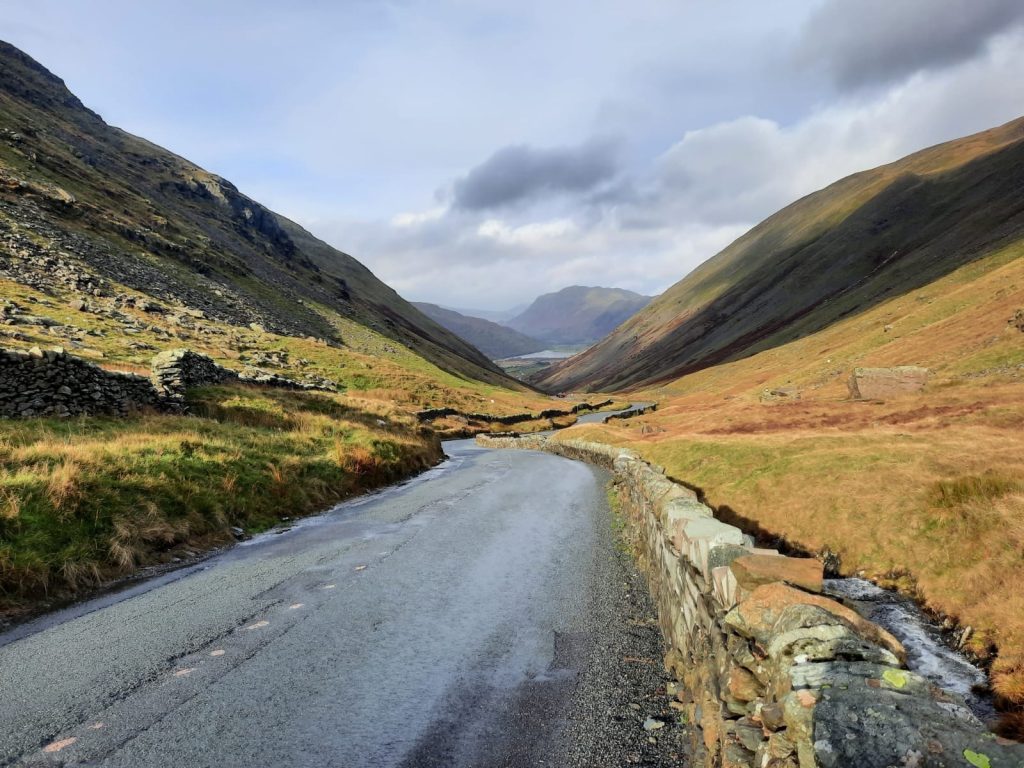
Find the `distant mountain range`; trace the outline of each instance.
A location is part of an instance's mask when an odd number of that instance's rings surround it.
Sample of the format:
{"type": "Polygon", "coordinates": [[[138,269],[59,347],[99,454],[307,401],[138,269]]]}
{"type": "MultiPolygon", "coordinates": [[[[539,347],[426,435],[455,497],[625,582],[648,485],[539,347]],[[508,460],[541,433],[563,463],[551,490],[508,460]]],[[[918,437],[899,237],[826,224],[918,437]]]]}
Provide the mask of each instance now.
{"type": "MultiPolygon", "coordinates": [[[[547,389],[608,391],[667,382],[703,368],[741,359],[812,335],[848,317],[929,284],[1024,238],[1024,117],[997,128],[920,151],[894,163],[849,176],[778,211],[698,268],[586,352],[542,371],[534,382],[547,389]]],[[[535,336],[540,325],[524,322],[524,314],[511,325],[535,336]]]]}
{"type": "Polygon", "coordinates": [[[466,315],[434,304],[413,302],[414,306],[426,315],[471,344],[493,360],[497,360],[541,351],[547,346],[545,342],[529,337],[512,329],[486,319],[466,315]]]}
{"type": "Polygon", "coordinates": [[[572,286],[556,292],[540,296],[523,312],[504,324],[521,333],[553,345],[579,345],[592,343],[601,339],[650,303],[652,297],[644,296],[624,289],[596,287],[572,286]]]}
{"type": "Polygon", "coordinates": [[[502,324],[511,320],[523,312],[528,308],[529,304],[524,303],[505,310],[479,309],[445,306],[441,305],[443,309],[449,310],[465,316],[483,319],[496,323],[502,324]]]}
{"type": "Polygon", "coordinates": [[[433,304],[412,302],[418,309],[495,360],[533,353],[557,346],[581,347],[596,342],[649,303],[651,298],[627,290],[611,288],[572,286],[553,293],[544,294],[530,304],[508,310],[457,310],[433,304]]]}

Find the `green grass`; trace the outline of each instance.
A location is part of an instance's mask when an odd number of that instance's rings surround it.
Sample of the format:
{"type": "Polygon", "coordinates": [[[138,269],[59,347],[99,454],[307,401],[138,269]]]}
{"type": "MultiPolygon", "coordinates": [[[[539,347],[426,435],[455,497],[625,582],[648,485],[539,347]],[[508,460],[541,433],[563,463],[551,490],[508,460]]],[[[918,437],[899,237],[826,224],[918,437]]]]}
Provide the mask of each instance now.
{"type": "Polygon", "coordinates": [[[3,423],[0,433],[0,608],[48,594],[68,594],[148,565],[165,561],[190,548],[201,549],[230,541],[232,525],[254,532],[271,527],[282,519],[319,511],[335,501],[384,484],[436,463],[442,455],[436,439],[402,415],[353,407],[341,396],[217,386],[193,392],[191,396],[197,417],[146,415],[128,419],[29,420],[3,423]]]}

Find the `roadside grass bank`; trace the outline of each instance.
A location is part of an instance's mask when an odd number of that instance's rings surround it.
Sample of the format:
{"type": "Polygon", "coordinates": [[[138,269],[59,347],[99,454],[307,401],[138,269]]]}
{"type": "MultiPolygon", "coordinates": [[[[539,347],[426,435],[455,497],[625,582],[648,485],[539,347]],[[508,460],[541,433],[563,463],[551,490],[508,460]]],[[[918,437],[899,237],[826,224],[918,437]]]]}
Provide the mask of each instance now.
{"type": "Polygon", "coordinates": [[[313,513],[347,497],[394,482],[436,464],[444,456],[438,438],[407,413],[379,401],[337,394],[305,393],[240,386],[206,387],[188,393],[193,416],[145,414],[129,418],[36,419],[0,422],[0,615],[29,609],[47,600],[68,598],[148,566],[168,562],[234,541],[233,526],[251,534],[271,527],[283,519],[313,513]]]}

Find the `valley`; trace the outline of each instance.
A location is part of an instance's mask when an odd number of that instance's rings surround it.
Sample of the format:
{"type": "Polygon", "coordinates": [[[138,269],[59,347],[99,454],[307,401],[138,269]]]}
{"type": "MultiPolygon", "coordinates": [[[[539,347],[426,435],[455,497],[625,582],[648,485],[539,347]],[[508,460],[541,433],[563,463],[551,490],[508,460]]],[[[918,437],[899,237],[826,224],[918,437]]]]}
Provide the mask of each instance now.
{"type": "MultiPolygon", "coordinates": [[[[107,121],[43,64],[11,43],[0,43],[0,766],[326,765],[402,768],[501,766],[756,768],[1020,768],[1024,761],[1024,121],[1005,113],[1019,98],[1006,69],[1024,45],[1024,13],[999,7],[970,26],[976,7],[947,8],[941,25],[831,0],[773,20],[791,37],[731,28],[714,45],[743,44],[740,63],[689,38],[694,61],[660,67],[657,40],[675,53],[705,19],[663,24],[673,8],[628,9],[598,38],[589,27],[609,10],[595,7],[554,36],[555,6],[526,21],[523,8],[312,7],[303,14],[248,5],[226,35],[173,41],[191,57],[150,72],[131,121],[240,173],[233,181],[107,121]],[[514,51],[518,75],[477,66],[533,25],[559,41],[557,52],[514,51]],[[205,61],[215,44],[231,77],[205,61]]],[[[108,60],[94,52],[71,77],[106,110],[123,99],[95,85],[108,60]]],[[[49,51],[47,24],[81,46],[85,37],[45,14],[46,24],[12,27],[14,38],[49,51]]],[[[146,23],[175,29],[176,9],[146,23]]]]}
{"type": "MultiPolygon", "coordinates": [[[[25,419],[5,422],[0,467],[0,615],[11,620],[151,566],[174,564],[297,516],[318,512],[337,501],[421,472],[443,459],[438,433],[417,418],[418,411],[441,406],[499,417],[554,408],[562,403],[507,377],[481,353],[412,307],[358,263],[241,194],[231,184],[154,145],[109,126],[77,100],[58,78],[12,46],[0,44],[0,339],[5,349],[43,355],[61,351],[104,369],[149,377],[154,356],[184,348],[251,379],[280,380],[318,389],[299,392],[235,382],[190,389],[182,413],[162,413],[141,404],[125,416],[88,405],[97,415],[61,418],[69,409],[42,405],[61,381],[5,393],[25,419]]],[[[468,432],[505,427],[478,420],[468,432]]],[[[520,428],[551,428],[549,418],[520,428]]],[[[90,397],[69,390],[59,398],[90,397]]]]}

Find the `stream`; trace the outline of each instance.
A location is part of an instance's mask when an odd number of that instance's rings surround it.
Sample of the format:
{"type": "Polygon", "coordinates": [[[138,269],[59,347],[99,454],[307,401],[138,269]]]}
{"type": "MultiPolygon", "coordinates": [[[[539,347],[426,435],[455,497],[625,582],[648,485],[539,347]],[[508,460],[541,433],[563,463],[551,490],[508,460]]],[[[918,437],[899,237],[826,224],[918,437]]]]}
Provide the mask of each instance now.
{"type": "Polygon", "coordinates": [[[998,718],[991,699],[987,694],[977,692],[987,687],[987,675],[964,656],[947,645],[940,627],[920,610],[913,600],[894,591],[883,589],[861,578],[839,578],[825,580],[824,592],[830,596],[845,599],[862,615],[889,631],[902,642],[907,652],[907,667],[946,690],[959,695],[982,722],[990,725],[998,718]]]}

